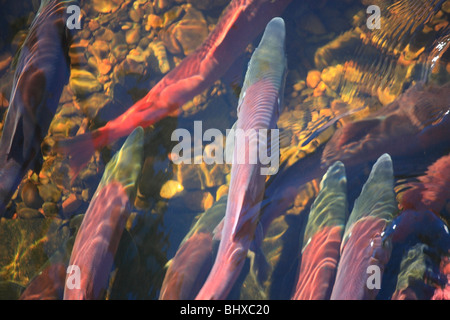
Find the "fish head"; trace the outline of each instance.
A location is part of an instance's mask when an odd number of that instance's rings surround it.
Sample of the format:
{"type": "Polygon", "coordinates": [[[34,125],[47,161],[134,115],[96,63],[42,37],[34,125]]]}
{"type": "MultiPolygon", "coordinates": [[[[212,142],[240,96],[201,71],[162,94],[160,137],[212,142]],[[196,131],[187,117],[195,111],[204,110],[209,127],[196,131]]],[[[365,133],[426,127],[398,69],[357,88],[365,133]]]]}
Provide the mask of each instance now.
{"type": "Polygon", "coordinates": [[[285,24],[283,19],[279,17],[274,17],[267,25],[258,47],[255,50],[249,62],[247,72],[239,98],[238,109],[238,117],[248,88],[266,78],[270,78],[273,83],[274,87],[279,88],[278,97],[278,114],[281,114],[282,99],[284,92],[284,87],[287,71],[287,60],[285,52],[285,24]]]}

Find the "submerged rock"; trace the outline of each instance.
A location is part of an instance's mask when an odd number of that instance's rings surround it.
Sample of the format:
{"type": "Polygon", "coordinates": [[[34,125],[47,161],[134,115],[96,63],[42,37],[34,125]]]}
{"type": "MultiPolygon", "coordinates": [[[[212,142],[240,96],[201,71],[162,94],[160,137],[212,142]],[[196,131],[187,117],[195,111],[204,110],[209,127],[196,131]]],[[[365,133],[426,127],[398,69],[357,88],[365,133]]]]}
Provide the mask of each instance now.
{"type": "Polygon", "coordinates": [[[174,54],[178,54],[182,53],[186,56],[195,50],[203,41],[207,36],[209,32],[206,22],[201,12],[189,5],[187,5],[182,8],[185,13],[180,21],[173,23],[163,34],[163,41],[169,51],[174,54]]]}
{"type": "Polygon", "coordinates": [[[92,4],[94,10],[100,13],[113,13],[118,10],[123,1],[119,0],[94,0],[92,4]]]}
{"type": "Polygon", "coordinates": [[[84,96],[94,92],[99,92],[102,88],[102,86],[94,75],[88,71],[81,69],[72,69],[69,84],[71,88],[77,96],[84,96]]]}

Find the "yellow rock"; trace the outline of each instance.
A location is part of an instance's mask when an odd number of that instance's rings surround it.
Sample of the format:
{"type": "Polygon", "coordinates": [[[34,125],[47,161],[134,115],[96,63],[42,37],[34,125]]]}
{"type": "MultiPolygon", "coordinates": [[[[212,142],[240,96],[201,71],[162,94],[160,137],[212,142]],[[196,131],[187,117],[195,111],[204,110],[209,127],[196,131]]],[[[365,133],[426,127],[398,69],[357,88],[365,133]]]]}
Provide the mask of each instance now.
{"type": "Polygon", "coordinates": [[[229,187],[227,186],[229,185],[221,185],[216,192],[216,201],[217,201],[223,196],[228,194],[229,187]]]}
{"type": "Polygon", "coordinates": [[[162,75],[163,74],[167,73],[170,69],[170,64],[167,55],[166,49],[162,41],[154,41],[149,44],[149,49],[158,62],[158,68],[162,75]]]}
{"type": "Polygon", "coordinates": [[[122,0],[94,0],[93,3],[93,8],[98,12],[102,13],[106,13],[115,12],[120,6],[122,2],[122,0]]]}
{"type": "Polygon", "coordinates": [[[170,199],[179,194],[184,190],[184,188],[182,184],[175,180],[169,180],[165,182],[161,188],[160,192],[160,196],[165,199],[170,199]]]}
{"type": "Polygon", "coordinates": [[[326,84],[322,81],[315,87],[313,94],[314,97],[318,97],[323,95],[327,88],[326,84]]]}
{"type": "Polygon", "coordinates": [[[148,31],[152,29],[162,28],[160,27],[162,27],[164,23],[162,19],[157,15],[153,14],[149,14],[151,15],[148,15],[147,20],[145,26],[145,30],[148,31]]]}
{"type": "Polygon", "coordinates": [[[321,72],[317,70],[310,70],[308,73],[306,80],[306,83],[309,88],[315,88],[319,83],[321,79],[321,72]]]}
{"type": "Polygon", "coordinates": [[[133,44],[138,42],[140,38],[140,27],[135,25],[134,27],[126,32],[126,43],[129,44],[133,44]]]}
{"type": "MultiPolygon", "coordinates": [[[[187,5],[182,8],[185,10],[185,14],[181,20],[174,23],[164,32],[163,37],[164,44],[166,45],[167,50],[174,54],[178,54],[182,52],[187,55],[194,51],[203,41],[207,36],[209,32],[206,21],[201,12],[190,5],[187,5]]],[[[170,18],[165,17],[164,22],[165,26],[170,19],[170,18]]]]}
{"type": "Polygon", "coordinates": [[[344,67],[340,64],[337,65],[328,67],[323,70],[322,69],[321,77],[322,81],[333,90],[337,90],[339,86],[340,82],[344,69],[344,67]]]}
{"type": "Polygon", "coordinates": [[[126,58],[128,60],[132,60],[138,63],[143,63],[146,59],[146,57],[142,49],[138,47],[138,48],[130,50],[130,51],[126,58]]]}
{"type": "Polygon", "coordinates": [[[102,86],[93,74],[85,70],[81,69],[72,69],[69,84],[72,89],[76,95],[83,95],[102,90],[102,86]]]}

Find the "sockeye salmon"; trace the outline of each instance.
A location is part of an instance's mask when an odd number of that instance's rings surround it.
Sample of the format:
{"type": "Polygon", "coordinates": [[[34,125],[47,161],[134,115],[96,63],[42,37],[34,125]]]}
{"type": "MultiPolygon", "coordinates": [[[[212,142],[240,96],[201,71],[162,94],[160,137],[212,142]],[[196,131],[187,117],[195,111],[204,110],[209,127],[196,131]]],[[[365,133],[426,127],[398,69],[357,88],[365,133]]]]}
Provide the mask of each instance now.
{"type": "Polygon", "coordinates": [[[68,82],[70,73],[68,51],[72,37],[71,32],[66,26],[67,16],[67,7],[77,3],[77,1],[65,1],[43,0],[37,14],[31,25],[30,30],[22,46],[14,78],[9,107],[0,141],[0,216],[4,216],[6,207],[27,171],[34,168],[41,152],[41,144],[48,131],[51,122],[55,114],[64,85],[68,82]]]}
{"type": "Polygon", "coordinates": [[[253,240],[258,223],[261,203],[265,188],[265,175],[261,174],[262,165],[259,158],[254,164],[250,160],[251,145],[258,139],[258,148],[267,147],[260,134],[261,129],[275,129],[278,118],[281,111],[281,102],[287,65],[285,54],[285,27],[283,19],[278,17],[271,20],[268,24],[258,47],[254,52],[250,61],[239,100],[238,111],[237,129],[242,129],[244,133],[252,132],[245,136],[245,143],[238,144],[236,137],[233,155],[230,184],[227,205],[219,247],[216,259],[212,269],[204,285],[195,299],[225,299],[230,291],[242,268],[250,245],[253,240]],[[244,154],[245,161],[239,162],[238,157],[244,154]]]}

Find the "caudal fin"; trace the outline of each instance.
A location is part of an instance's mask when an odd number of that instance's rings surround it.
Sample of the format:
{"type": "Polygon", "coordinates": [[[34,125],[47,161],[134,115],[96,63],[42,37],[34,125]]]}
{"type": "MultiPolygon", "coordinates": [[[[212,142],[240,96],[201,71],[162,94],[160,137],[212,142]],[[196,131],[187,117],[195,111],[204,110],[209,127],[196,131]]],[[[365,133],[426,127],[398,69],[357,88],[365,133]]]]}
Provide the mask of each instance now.
{"type": "Polygon", "coordinates": [[[65,155],[69,160],[69,172],[71,183],[73,182],[80,172],[87,164],[94,154],[95,150],[95,143],[92,132],[88,132],[83,134],[76,136],[72,138],[61,140],[56,141],[54,148],[55,152],[65,155]]]}

